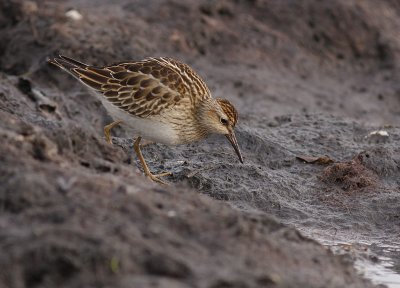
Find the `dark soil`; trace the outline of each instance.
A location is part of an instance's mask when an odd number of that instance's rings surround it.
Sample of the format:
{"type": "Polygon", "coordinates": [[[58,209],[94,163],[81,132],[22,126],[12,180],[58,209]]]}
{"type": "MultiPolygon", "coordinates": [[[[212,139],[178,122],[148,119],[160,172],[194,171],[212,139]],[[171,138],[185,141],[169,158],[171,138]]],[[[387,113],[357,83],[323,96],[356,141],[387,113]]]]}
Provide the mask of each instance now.
{"type": "Polygon", "coordinates": [[[91,1],[87,0],[47,1],[3,0],[0,4],[0,271],[0,287],[343,287],[376,287],[357,273],[352,261],[366,258],[365,253],[337,255],[318,243],[365,243],[369,262],[378,264],[383,254],[391,260],[393,273],[399,273],[400,195],[400,73],[400,5],[395,0],[273,1],[175,1],[171,0],[137,1],[91,1]],[[230,99],[241,113],[236,133],[246,162],[242,165],[225,139],[216,136],[199,143],[177,147],[149,144],[143,150],[153,172],[172,171],[171,186],[165,187],[149,182],[139,170],[132,148],[132,137],[119,128],[114,129],[114,145],[109,145],[103,140],[102,127],[111,121],[101,104],[78,82],[45,62],[58,52],[97,65],[154,56],[174,57],[192,65],[207,82],[214,96],[230,99]],[[65,14],[72,9],[79,11],[83,19],[75,20],[65,14]],[[382,247],[393,247],[389,254],[382,252],[382,247]]]}

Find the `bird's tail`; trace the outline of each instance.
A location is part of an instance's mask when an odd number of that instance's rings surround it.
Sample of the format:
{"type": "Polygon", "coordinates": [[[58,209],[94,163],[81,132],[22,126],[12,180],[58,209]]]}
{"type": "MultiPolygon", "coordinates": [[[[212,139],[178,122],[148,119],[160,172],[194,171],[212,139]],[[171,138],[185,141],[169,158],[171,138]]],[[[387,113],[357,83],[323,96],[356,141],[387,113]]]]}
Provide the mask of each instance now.
{"type": "Polygon", "coordinates": [[[72,75],[79,78],[79,76],[75,69],[78,68],[84,69],[88,67],[88,65],[68,57],[61,55],[59,55],[59,56],[52,59],[49,59],[48,62],[56,66],[57,66],[72,75]]]}
{"type": "Polygon", "coordinates": [[[52,59],[48,60],[48,62],[62,69],[70,74],[79,80],[84,84],[96,90],[102,90],[102,85],[108,84],[109,81],[112,77],[111,72],[100,68],[88,65],[68,57],[60,55],[52,59]]]}

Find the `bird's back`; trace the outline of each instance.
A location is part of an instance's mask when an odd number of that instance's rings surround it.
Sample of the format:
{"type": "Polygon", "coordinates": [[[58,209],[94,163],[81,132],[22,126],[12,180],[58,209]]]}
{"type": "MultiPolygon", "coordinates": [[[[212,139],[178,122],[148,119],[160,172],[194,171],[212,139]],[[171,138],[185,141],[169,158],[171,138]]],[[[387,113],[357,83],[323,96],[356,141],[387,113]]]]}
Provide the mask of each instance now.
{"type": "Polygon", "coordinates": [[[83,83],[104,96],[107,101],[113,106],[133,116],[143,118],[149,118],[156,117],[163,114],[163,112],[183,103],[189,102],[190,105],[185,104],[186,108],[193,108],[201,101],[206,98],[210,98],[210,91],[200,76],[187,65],[171,58],[148,58],[141,61],[133,62],[124,62],[102,67],[91,66],[80,62],[68,57],[60,55],[49,62],[58,66],[78,79],[83,83]]]}

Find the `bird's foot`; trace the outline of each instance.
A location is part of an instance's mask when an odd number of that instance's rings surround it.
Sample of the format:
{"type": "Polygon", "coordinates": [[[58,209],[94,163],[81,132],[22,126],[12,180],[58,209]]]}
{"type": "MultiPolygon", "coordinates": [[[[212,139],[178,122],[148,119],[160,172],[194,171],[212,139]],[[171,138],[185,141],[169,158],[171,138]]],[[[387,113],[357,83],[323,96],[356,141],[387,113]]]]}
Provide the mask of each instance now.
{"type": "Polygon", "coordinates": [[[153,181],[164,185],[168,185],[168,182],[165,181],[159,178],[163,177],[170,176],[173,174],[170,172],[166,172],[158,174],[153,174],[150,172],[145,175],[153,181]]]}
{"type": "Polygon", "coordinates": [[[142,138],[140,136],[135,140],[134,145],[134,149],[138,157],[144,171],[144,174],[153,181],[164,185],[168,185],[168,183],[161,179],[159,178],[172,175],[172,173],[170,172],[166,172],[158,174],[152,174],[142,154],[140,147],[140,142],[142,138]]]}
{"type": "Polygon", "coordinates": [[[104,127],[104,132],[106,140],[109,144],[113,144],[112,142],[111,133],[111,129],[116,126],[120,124],[121,123],[123,122],[119,120],[120,121],[116,121],[109,124],[104,127]]]}

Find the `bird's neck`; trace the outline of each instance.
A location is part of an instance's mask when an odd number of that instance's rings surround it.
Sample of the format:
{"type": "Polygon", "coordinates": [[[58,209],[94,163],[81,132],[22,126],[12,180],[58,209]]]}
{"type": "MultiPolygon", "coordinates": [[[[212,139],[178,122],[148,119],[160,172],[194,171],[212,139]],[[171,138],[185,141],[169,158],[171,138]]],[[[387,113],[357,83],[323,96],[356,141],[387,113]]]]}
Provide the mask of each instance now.
{"type": "Polygon", "coordinates": [[[200,102],[196,109],[194,114],[195,116],[195,121],[197,125],[197,129],[199,134],[203,135],[202,139],[210,134],[211,134],[212,128],[212,123],[210,120],[210,115],[214,109],[214,108],[216,104],[216,100],[211,98],[204,100],[200,102]]]}
{"type": "Polygon", "coordinates": [[[211,98],[207,99],[205,99],[198,104],[196,109],[195,112],[196,117],[198,122],[203,126],[206,126],[208,122],[210,115],[209,116],[210,111],[212,111],[216,104],[216,100],[211,98]]]}

